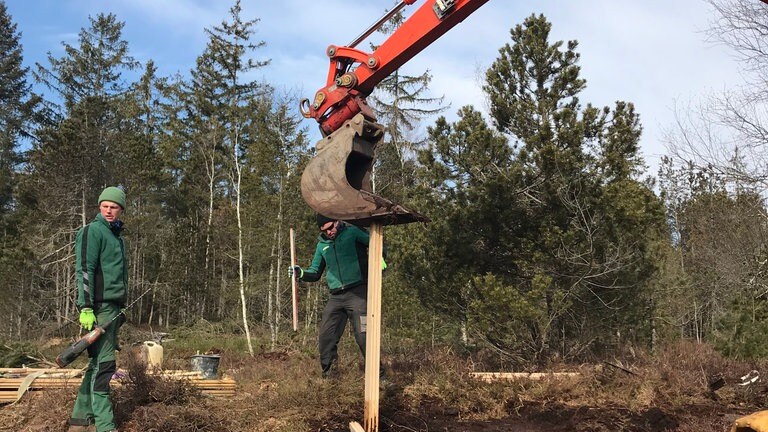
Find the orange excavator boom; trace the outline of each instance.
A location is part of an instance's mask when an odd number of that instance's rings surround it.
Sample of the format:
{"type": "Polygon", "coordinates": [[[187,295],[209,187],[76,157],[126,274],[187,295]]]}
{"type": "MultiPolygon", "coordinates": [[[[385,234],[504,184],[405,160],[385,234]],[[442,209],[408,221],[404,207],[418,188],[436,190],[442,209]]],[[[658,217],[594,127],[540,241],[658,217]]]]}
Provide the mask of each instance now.
{"type": "Polygon", "coordinates": [[[429,0],[422,5],[373,52],[367,53],[355,47],[405,6],[415,3],[415,0],[404,0],[348,46],[330,45],[326,51],[330,61],[326,85],[316,92],[314,99],[311,103],[306,98],[301,103],[302,114],[308,118],[314,118],[320,125],[322,131],[326,136],[339,129],[343,123],[365,109],[359,107],[380,82],[487,2],[489,0],[429,0]]]}
{"type": "Polygon", "coordinates": [[[355,47],[364,40],[405,6],[413,4],[417,0],[404,0],[347,46],[330,45],[326,50],[330,63],[325,87],[317,91],[313,100],[304,99],[299,103],[303,117],[316,119],[324,138],[316,144],[317,154],[309,163],[302,176],[301,183],[302,195],[309,206],[319,213],[332,218],[350,221],[363,225],[376,221],[386,225],[425,221],[426,217],[377,195],[371,189],[370,175],[375,159],[376,146],[382,142],[384,127],[376,121],[376,116],[366,102],[366,98],[381,81],[475,11],[489,0],[428,0],[403,22],[401,26],[370,54],[355,47]]]}

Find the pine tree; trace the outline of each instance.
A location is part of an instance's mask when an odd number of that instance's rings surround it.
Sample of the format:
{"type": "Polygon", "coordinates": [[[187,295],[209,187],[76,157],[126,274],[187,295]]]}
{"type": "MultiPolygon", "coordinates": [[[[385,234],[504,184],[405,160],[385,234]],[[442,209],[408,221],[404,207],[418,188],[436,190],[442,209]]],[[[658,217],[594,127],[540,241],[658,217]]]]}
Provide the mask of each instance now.
{"type": "Polygon", "coordinates": [[[44,131],[45,136],[36,150],[36,163],[45,165],[36,166],[37,171],[44,176],[49,166],[58,166],[64,178],[58,179],[80,205],[82,223],[88,218],[92,204],[103,187],[108,184],[120,184],[119,163],[123,140],[131,138],[120,132],[122,120],[118,106],[120,99],[129,88],[122,78],[122,73],[134,69],[138,64],[128,53],[128,43],[122,39],[123,24],[112,14],[100,14],[95,18],[89,17],[90,27],[79,32],[78,47],[63,43],[66,55],[58,59],[49,54],[49,69],[39,64],[34,75],[38,81],[55,91],[61,102],[59,109],[62,121],[59,126],[53,126],[44,131]]]}
{"type": "MultiPolygon", "coordinates": [[[[167,194],[173,183],[164,163],[161,150],[161,142],[167,135],[164,105],[168,103],[161,91],[166,85],[166,80],[158,77],[155,62],[149,59],[139,80],[131,86],[129,90],[116,99],[120,117],[124,119],[121,125],[122,140],[120,152],[116,154],[115,175],[131,194],[127,213],[130,217],[130,254],[130,290],[138,296],[162,276],[161,269],[165,263],[165,257],[176,251],[166,251],[165,235],[157,226],[169,224],[163,216],[167,194]]],[[[149,319],[155,303],[148,301],[152,298],[146,295],[130,312],[132,322],[141,323],[144,317],[149,319]]]]}
{"type": "Polygon", "coordinates": [[[129,85],[123,81],[122,73],[134,68],[137,64],[128,54],[128,45],[122,38],[123,23],[117,21],[116,16],[99,14],[96,18],[90,18],[90,27],[79,32],[78,47],[64,43],[65,53],[61,58],[48,57],[50,68],[38,64],[34,76],[38,81],[55,91],[57,119],[39,130],[38,138],[30,151],[30,196],[37,205],[35,222],[40,227],[32,232],[46,232],[45,237],[31,240],[37,242],[34,249],[45,267],[45,288],[54,291],[46,295],[61,300],[56,313],[64,317],[74,309],[73,302],[75,287],[71,276],[74,236],[77,228],[88,222],[96,212],[98,194],[107,185],[127,185],[119,167],[125,143],[135,139],[130,128],[123,130],[126,121],[122,104],[129,85]]]}
{"type": "Polygon", "coordinates": [[[22,161],[19,149],[21,139],[31,137],[30,123],[35,115],[35,106],[39,101],[39,97],[31,93],[31,85],[27,83],[28,68],[23,66],[23,56],[20,41],[21,36],[16,29],[16,25],[8,14],[5,2],[0,1],[0,220],[11,212],[13,204],[14,178],[17,166],[22,161]]]}
{"type": "Polygon", "coordinates": [[[4,297],[11,300],[4,303],[0,311],[9,318],[3,328],[5,334],[21,334],[25,295],[17,295],[33,282],[29,278],[34,272],[28,271],[35,264],[28,259],[29,252],[25,247],[20,230],[24,221],[24,208],[18,194],[20,181],[19,164],[23,162],[21,147],[24,140],[31,138],[33,123],[38,120],[38,109],[40,98],[32,93],[31,86],[27,81],[28,68],[23,67],[23,55],[20,40],[21,36],[7,9],[5,2],[0,0],[0,278],[3,282],[0,292],[4,297]]]}
{"type": "MultiPolygon", "coordinates": [[[[384,140],[377,148],[376,162],[371,176],[376,193],[411,207],[417,198],[414,193],[417,189],[417,151],[424,145],[423,128],[424,121],[439,114],[446,109],[443,97],[433,97],[429,95],[432,76],[428,70],[418,75],[408,75],[398,68],[377,85],[375,90],[368,99],[377,117],[377,121],[385,126],[384,140]]],[[[397,328],[409,337],[419,333],[419,329],[426,329],[436,325],[435,319],[425,322],[423,318],[425,311],[416,300],[410,281],[398,272],[392,272],[396,277],[387,278],[386,298],[384,318],[391,322],[398,322],[397,328]]],[[[388,232],[386,239],[388,258],[395,268],[401,263],[400,253],[413,247],[414,228],[401,226],[388,232]]],[[[399,11],[378,30],[385,35],[393,34],[404,22],[404,15],[399,11]]],[[[421,207],[415,206],[420,211],[421,207]]]]}
{"type": "Polygon", "coordinates": [[[232,231],[219,232],[217,236],[222,239],[231,238],[234,244],[221,243],[222,253],[238,257],[235,273],[240,294],[240,309],[250,353],[253,354],[248,323],[246,291],[246,272],[244,234],[245,229],[242,210],[245,197],[243,193],[243,178],[248,162],[244,157],[246,148],[251,139],[248,134],[255,119],[248,110],[266,92],[263,84],[247,79],[247,72],[268,65],[268,60],[255,61],[250,55],[253,51],[264,46],[264,42],[254,42],[253,37],[258,19],[246,21],[242,19],[240,1],[238,0],[230,10],[230,21],[224,21],[218,26],[206,30],[209,40],[204,52],[197,60],[197,68],[192,72],[193,77],[190,98],[197,116],[191,119],[195,124],[193,139],[201,146],[205,159],[209,189],[206,238],[206,270],[211,265],[213,217],[216,194],[215,187],[223,186],[221,198],[232,207],[224,210],[224,214],[234,213],[235,224],[232,231]]]}
{"type": "MultiPolygon", "coordinates": [[[[376,192],[398,202],[408,202],[407,192],[414,181],[413,169],[416,150],[421,143],[414,135],[423,120],[436,115],[445,110],[442,97],[428,97],[429,85],[432,78],[428,70],[417,76],[405,75],[398,69],[379,83],[369,99],[379,122],[385,125],[386,131],[385,139],[377,151],[377,160],[373,177],[376,192]]],[[[381,33],[390,34],[397,30],[405,19],[400,11],[379,29],[381,33]]]]}
{"type": "Polygon", "coordinates": [[[410,242],[399,243],[395,260],[404,274],[408,275],[425,306],[459,323],[459,326],[466,327],[468,310],[472,295],[467,289],[473,273],[484,273],[510,263],[499,250],[510,246],[488,236],[489,242],[478,241],[479,231],[496,225],[496,221],[508,218],[519,220],[519,216],[514,215],[514,196],[499,196],[515,188],[501,189],[497,185],[510,181],[498,169],[510,166],[513,154],[507,143],[507,139],[490,127],[479,112],[471,107],[464,107],[458,112],[459,120],[451,125],[443,116],[429,129],[428,147],[418,153],[421,166],[419,186],[413,193],[419,195],[424,209],[429,211],[432,220],[426,230],[408,227],[407,234],[410,242]],[[495,192],[484,204],[478,201],[487,186],[495,192]]]}
{"type": "Polygon", "coordinates": [[[246,259],[252,269],[261,271],[267,275],[266,308],[263,313],[265,324],[269,326],[272,346],[274,347],[291,316],[290,281],[282,270],[288,265],[289,254],[288,233],[290,227],[295,227],[298,234],[315,233],[314,229],[299,228],[299,222],[309,220],[311,211],[304,202],[299,191],[299,181],[302,167],[306,162],[308,152],[307,131],[300,126],[301,121],[296,112],[295,99],[286,95],[276,95],[256,101],[250,110],[254,118],[264,120],[251,123],[247,134],[250,138],[244,145],[244,159],[248,161],[248,168],[244,172],[242,193],[249,198],[244,207],[247,218],[245,237],[249,239],[246,259]]]}
{"type": "Polygon", "coordinates": [[[38,101],[37,97],[31,94],[31,85],[25,80],[29,69],[23,66],[23,56],[20,41],[21,36],[16,29],[16,25],[8,14],[5,2],[0,1],[0,231],[5,232],[13,209],[14,184],[17,166],[21,161],[19,149],[22,138],[30,136],[30,122],[33,118],[35,105],[38,101]]]}
{"type": "Polygon", "coordinates": [[[531,16],[510,31],[512,43],[500,48],[500,56],[487,71],[484,89],[489,96],[492,122],[510,141],[493,132],[474,108],[463,108],[455,125],[440,119],[430,131],[430,147],[420,155],[431,208],[440,218],[427,237],[427,246],[409,261],[409,273],[422,276],[421,288],[427,304],[464,322],[469,335],[515,360],[544,361],[554,356],[569,357],[596,347],[588,344],[600,338],[613,342],[610,335],[645,324],[634,336],[647,341],[647,316],[641,316],[649,301],[648,290],[655,271],[650,248],[664,237],[664,216],[660,202],[648,187],[633,179],[642,162],[637,153],[641,126],[631,104],[618,102],[615,109],[581,107],[578,97],[586,82],[579,77],[577,42],[549,42],[550,25],[543,16],[531,16]],[[444,255],[448,264],[437,269],[432,264],[444,255]]]}

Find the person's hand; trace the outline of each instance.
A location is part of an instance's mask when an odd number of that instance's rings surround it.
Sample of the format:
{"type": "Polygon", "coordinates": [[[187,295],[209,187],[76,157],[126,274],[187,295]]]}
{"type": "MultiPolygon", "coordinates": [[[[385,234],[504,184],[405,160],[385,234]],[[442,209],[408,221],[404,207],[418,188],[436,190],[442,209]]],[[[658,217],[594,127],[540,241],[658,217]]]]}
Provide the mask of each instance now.
{"type": "Polygon", "coordinates": [[[126,308],[124,307],[119,310],[118,315],[116,318],[117,323],[118,327],[120,327],[127,321],[126,308]]]}
{"type": "Polygon", "coordinates": [[[296,265],[292,266],[289,266],[288,273],[289,277],[292,278],[295,276],[300,280],[303,276],[303,270],[300,266],[296,265]]]}
{"type": "Polygon", "coordinates": [[[87,331],[91,331],[96,321],[96,318],[93,312],[93,308],[83,308],[80,313],[79,320],[80,325],[87,331]]]}

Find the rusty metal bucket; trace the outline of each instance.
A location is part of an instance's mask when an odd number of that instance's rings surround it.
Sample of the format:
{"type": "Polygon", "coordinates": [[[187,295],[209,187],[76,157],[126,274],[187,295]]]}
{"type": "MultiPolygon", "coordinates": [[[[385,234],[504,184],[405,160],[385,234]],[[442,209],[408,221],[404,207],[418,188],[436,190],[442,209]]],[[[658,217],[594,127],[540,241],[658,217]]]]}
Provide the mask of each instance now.
{"type": "Polygon", "coordinates": [[[370,176],[374,161],[376,147],[384,138],[383,125],[366,120],[361,113],[346,122],[339,129],[316,144],[317,154],[308,164],[301,177],[301,192],[304,200],[314,211],[334,219],[349,221],[362,226],[370,225],[374,221],[383,225],[403,224],[420,221],[428,221],[426,217],[378,195],[372,193],[370,176]]]}

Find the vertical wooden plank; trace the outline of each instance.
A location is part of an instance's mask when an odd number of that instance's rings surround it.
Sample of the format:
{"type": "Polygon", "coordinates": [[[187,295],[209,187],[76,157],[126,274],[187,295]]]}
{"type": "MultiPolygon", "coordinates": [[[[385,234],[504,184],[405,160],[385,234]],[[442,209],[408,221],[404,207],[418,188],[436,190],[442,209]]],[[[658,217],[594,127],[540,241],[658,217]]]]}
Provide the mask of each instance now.
{"type": "MultiPolygon", "coordinates": [[[[292,278],[292,289],[293,331],[298,331],[298,297],[297,278],[298,276],[294,274],[292,278]]],[[[292,267],[296,265],[295,248],[295,233],[293,228],[290,228],[289,232],[290,240],[290,258],[292,267]]]]}
{"type": "Polygon", "coordinates": [[[379,372],[380,364],[381,300],[383,239],[383,226],[379,223],[373,223],[370,228],[368,275],[367,320],[365,375],[365,386],[364,423],[366,432],[378,432],[379,428],[379,372]]]}

